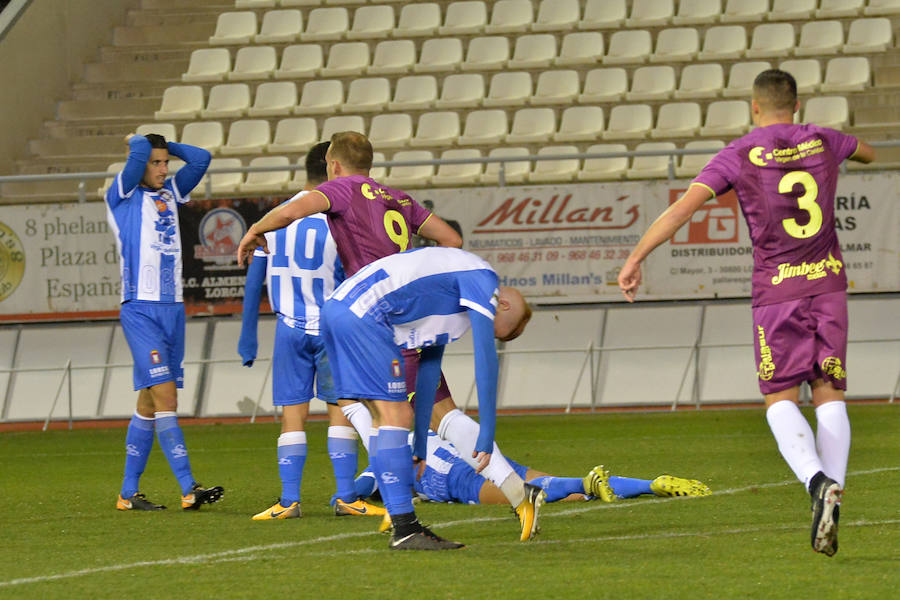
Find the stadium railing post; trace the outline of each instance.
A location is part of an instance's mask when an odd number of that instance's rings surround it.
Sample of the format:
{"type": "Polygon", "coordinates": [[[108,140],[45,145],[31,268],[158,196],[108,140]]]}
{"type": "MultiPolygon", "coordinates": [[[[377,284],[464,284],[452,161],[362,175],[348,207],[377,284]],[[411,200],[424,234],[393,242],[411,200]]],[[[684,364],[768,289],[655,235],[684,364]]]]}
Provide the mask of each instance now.
{"type": "Polygon", "coordinates": [[[66,363],[53,401],[43,426],[42,431],[47,431],[52,415],[54,411],[67,376],[70,375],[71,357],[66,363]]]}

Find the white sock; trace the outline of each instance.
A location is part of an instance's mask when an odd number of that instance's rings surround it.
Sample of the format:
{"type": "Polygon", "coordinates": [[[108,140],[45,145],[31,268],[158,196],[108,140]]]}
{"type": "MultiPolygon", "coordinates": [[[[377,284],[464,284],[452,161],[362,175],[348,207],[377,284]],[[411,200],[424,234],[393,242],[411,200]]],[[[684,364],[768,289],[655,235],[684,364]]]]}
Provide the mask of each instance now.
{"type": "MultiPolygon", "coordinates": [[[[472,455],[480,430],[479,424],[458,409],[454,409],[442,418],[437,432],[440,437],[449,441],[456,447],[465,462],[474,468],[478,467],[472,455]]],[[[517,506],[525,499],[524,483],[511,467],[495,442],[489,465],[480,473],[486,478],[500,488],[513,507],[517,506]]]]}
{"type": "Polygon", "coordinates": [[[844,487],[851,439],[851,428],[844,401],[833,401],[824,403],[815,409],[817,421],[817,428],[816,437],[818,452],[824,467],[823,472],[829,477],[837,481],[842,488],[844,487]]]}
{"type": "Polygon", "coordinates": [[[818,471],[825,471],[816,449],[815,439],[811,428],[795,403],[789,400],[782,400],[773,404],[767,409],[766,417],[779,449],[782,455],[799,480],[808,488],[809,481],[818,471]]]}
{"type": "Polygon", "coordinates": [[[356,402],[341,407],[341,411],[351,423],[358,433],[367,452],[369,449],[369,436],[372,429],[372,418],[371,414],[362,402],[356,402]]]}
{"type": "Polygon", "coordinates": [[[306,435],[305,431],[291,431],[289,432],[281,433],[278,439],[277,445],[280,447],[283,446],[294,445],[307,443],[306,435]]]}

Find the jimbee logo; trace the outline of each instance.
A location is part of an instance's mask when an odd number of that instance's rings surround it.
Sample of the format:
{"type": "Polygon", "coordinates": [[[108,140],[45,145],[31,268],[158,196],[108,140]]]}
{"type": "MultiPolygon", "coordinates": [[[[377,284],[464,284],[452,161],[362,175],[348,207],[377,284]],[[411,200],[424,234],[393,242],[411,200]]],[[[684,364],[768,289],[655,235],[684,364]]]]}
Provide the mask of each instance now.
{"type": "Polygon", "coordinates": [[[12,294],[21,282],[23,278],[25,265],[25,255],[22,243],[13,230],[5,224],[0,221],[0,303],[12,294]]]}
{"type": "Polygon", "coordinates": [[[201,244],[194,246],[195,256],[206,261],[222,264],[234,263],[236,251],[241,239],[247,231],[247,226],[242,216],[235,210],[223,207],[211,210],[202,219],[199,226],[198,237],[201,244]]]}
{"type": "MultiPolygon", "coordinates": [[[[709,201],[693,214],[689,223],[678,230],[672,239],[671,244],[707,244],[730,243],[738,242],[738,198],[732,190],[709,201]]],[[[670,205],[674,203],[685,190],[670,190],[670,205]]]]}

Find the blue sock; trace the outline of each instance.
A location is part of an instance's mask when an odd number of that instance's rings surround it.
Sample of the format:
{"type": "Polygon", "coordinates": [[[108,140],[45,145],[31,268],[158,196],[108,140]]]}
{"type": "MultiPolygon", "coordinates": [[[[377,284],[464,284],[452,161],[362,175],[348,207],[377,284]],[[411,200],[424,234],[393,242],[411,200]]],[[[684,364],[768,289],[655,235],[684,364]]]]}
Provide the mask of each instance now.
{"type": "Polygon", "coordinates": [[[307,452],[306,435],[304,431],[289,431],[281,434],[278,439],[278,466],[279,474],[282,484],[282,490],[280,498],[280,502],[283,507],[287,507],[296,502],[300,502],[300,493],[303,473],[307,452]]]}
{"type": "Polygon", "coordinates": [[[412,450],[408,440],[409,430],[399,427],[383,426],[379,428],[377,457],[376,464],[381,492],[386,508],[390,514],[405,514],[414,512],[412,501],[412,450]]]}
{"type": "Polygon", "coordinates": [[[182,430],[178,424],[177,416],[174,411],[155,412],[156,432],[160,445],[181,488],[183,495],[190,494],[194,483],[187,451],[182,430]]]}
{"type": "Polygon", "coordinates": [[[357,468],[357,452],[358,448],[356,431],[351,427],[345,426],[329,426],[327,444],[336,482],[336,497],[345,502],[351,503],[358,499],[354,486],[354,478],[357,468]]]}
{"type": "Polygon", "coordinates": [[[624,477],[610,476],[609,483],[616,495],[621,498],[631,498],[648,494],[652,495],[653,493],[650,487],[651,481],[642,479],[636,479],[624,477]]]}
{"type": "Polygon", "coordinates": [[[359,475],[354,481],[354,487],[357,497],[363,499],[372,495],[375,490],[375,479],[374,470],[367,470],[359,475]]]}
{"type": "Polygon", "coordinates": [[[540,487],[547,493],[546,502],[554,502],[565,498],[571,494],[575,493],[580,494],[585,494],[582,478],[555,477],[553,476],[542,476],[527,482],[540,487]]]}
{"type": "Polygon", "coordinates": [[[136,413],[132,417],[126,436],[126,458],[123,482],[120,494],[122,498],[127,499],[139,492],[139,480],[145,469],[149,455],[153,445],[154,435],[154,419],[140,416],[136,413]]]}

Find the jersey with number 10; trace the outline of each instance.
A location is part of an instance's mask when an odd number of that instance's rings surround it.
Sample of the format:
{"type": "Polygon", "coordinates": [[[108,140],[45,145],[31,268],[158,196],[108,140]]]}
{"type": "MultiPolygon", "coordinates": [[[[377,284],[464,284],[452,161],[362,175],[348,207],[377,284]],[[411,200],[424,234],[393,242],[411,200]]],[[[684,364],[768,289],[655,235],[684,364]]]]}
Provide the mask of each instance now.
{"type": "Polygon", "coordinates": [[[835,227],[834,202],[839,164],[857,150],[858,139],[834,130],[813,125],[777,124],[758,128],[728,145],[709,162],[693,182],[704,186],[717,195],[734,188],[748,226],[754,252],[754,269],[752,283],[753,306],[769,304],[846,289],[847,281],[835,227]]]}
{"type": "Polygon", "coordinates": [[[402,191],[386,187],[372,179],[361,175],[352,175],[331,180],[318,186],[315,191],[322,194],[329,201],[329,208],[325,211],[334,237],[345,273],[349,276],[373,261],[410,248],[410,235],[419,231],[431,213],[402,191]]]}

